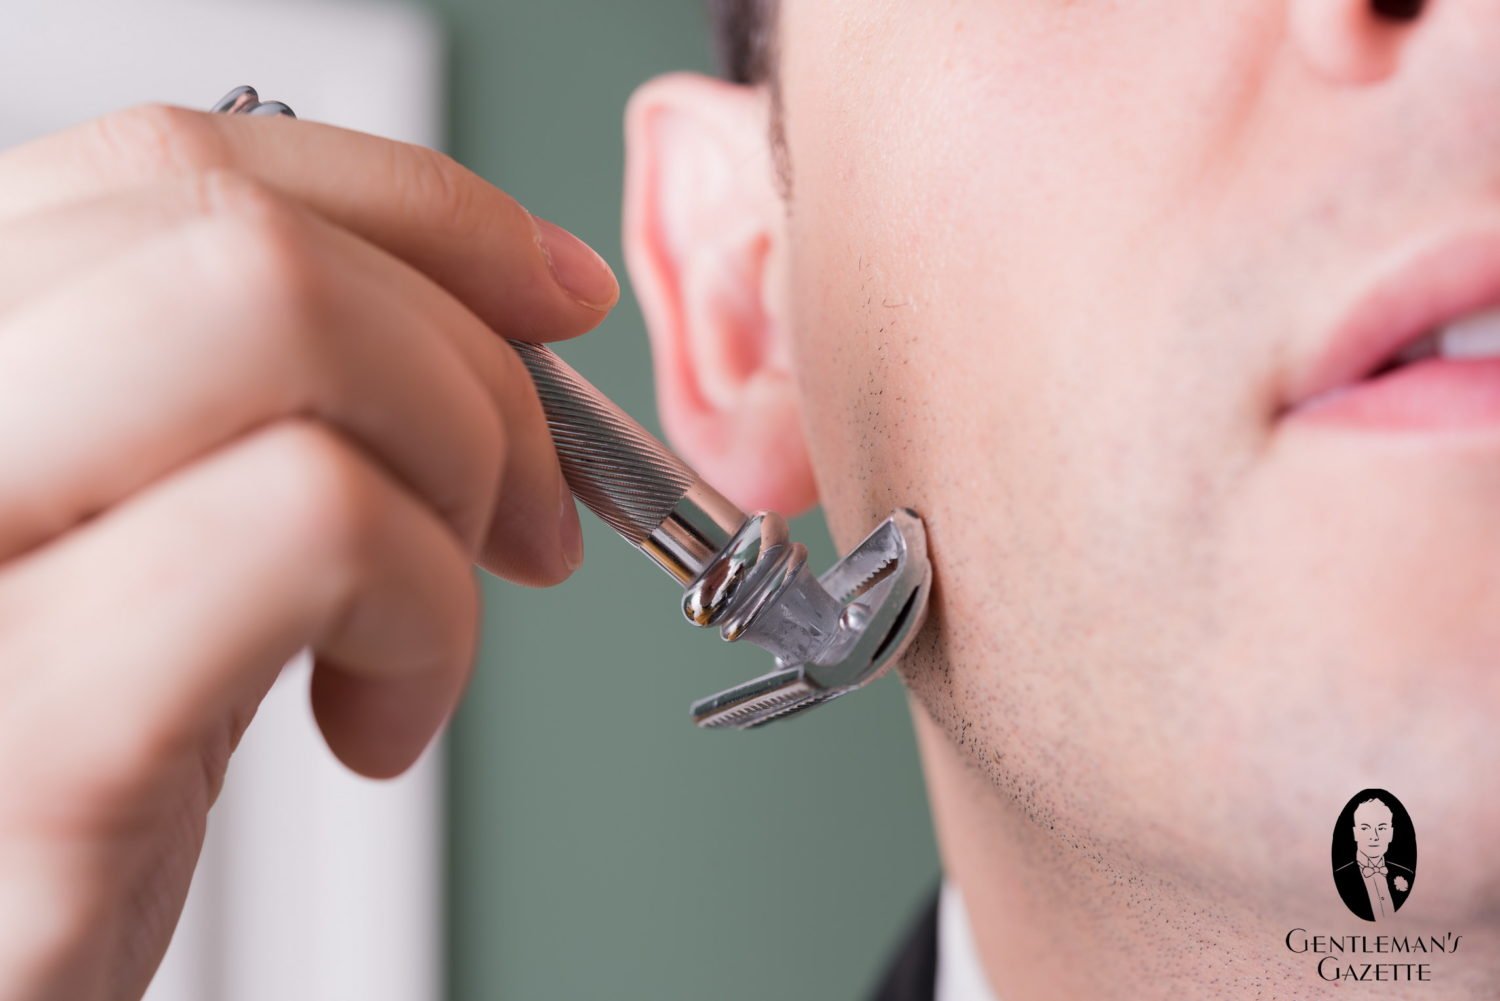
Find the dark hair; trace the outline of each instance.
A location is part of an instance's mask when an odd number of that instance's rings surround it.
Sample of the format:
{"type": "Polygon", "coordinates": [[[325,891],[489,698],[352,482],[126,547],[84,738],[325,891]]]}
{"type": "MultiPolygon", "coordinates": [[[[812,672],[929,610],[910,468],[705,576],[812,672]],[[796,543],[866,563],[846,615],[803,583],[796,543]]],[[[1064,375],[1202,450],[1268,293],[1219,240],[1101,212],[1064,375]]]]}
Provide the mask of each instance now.
{"type": "Polygon", "coordinates": [[[776,37],[779,0],[709,0],[722,70],[735,83],[767,87],[770,101],[769,140],[777,189],[783,200],[789,204],[792,192],[792,171],[786,140],[780,81],[777,72],[776,37]]]}
{"type": "Polygon", "coordinates": [[[768,81],[773,73],[773,44],[776,0],[710,0],[721,65],[727,77],[737,83],[758,84],[768,81]]]}

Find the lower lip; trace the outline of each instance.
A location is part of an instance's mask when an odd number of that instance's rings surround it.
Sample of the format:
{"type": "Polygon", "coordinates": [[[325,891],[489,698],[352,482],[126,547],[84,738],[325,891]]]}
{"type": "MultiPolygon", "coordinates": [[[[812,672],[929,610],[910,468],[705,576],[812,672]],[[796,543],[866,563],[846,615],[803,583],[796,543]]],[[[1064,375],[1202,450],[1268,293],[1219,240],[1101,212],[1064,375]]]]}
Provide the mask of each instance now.
{"type": "Polygon", "coordinates": [[[1434,358],[1414,362],[1378,377],[1324,393],[1292,409],[1290,416],[1296,419],[1369,431],[1420,431],[1469,429],[1500,426],[1500,358],[1461,360],[1434,358]]]}

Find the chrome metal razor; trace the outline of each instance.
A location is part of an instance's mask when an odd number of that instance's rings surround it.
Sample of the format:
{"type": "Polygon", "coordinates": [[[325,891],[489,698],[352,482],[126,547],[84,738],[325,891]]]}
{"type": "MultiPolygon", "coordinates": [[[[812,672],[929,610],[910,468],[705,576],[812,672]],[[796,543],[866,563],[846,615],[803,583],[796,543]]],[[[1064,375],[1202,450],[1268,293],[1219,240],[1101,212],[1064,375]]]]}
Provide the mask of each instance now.
{"type": "MultiPolygon", "coordinates": [[[[823,575],[815,575],[807,565],[807,547],[790,539],[786,519],[774,512],[744,513],[710,486],[671,451],[545,346],[510,340],[535,382],[567,482],[578,499],[684,588],[680,607],[688,621],[699,627],[718,629],[724,641],[747,641],[770,652],[776,659],[772,671],[693,703],[690,714],[700,727],[748,729],[787,717],[851,692],[878,678],[902,655],[925,619],[931,579],[924,524],[915,510],[899,508],[823,575]]],[[[296,115],[282,102],[261,103],[254,89],[242,86],[213,106],[220,113],[296,115]]]]}
{"type": "Polygon", "coordinates": [[[831,569],[816,577],[808,566],[806,546],[790,540],[785,519],[775,512],[744,513],[715,490],[666,447],[546,347],[509,340],[526,365],[536,385],[566,477],[575,497],[684,587],[681,607],[687,620],[697,626],[718,628],[725,641],[745,640],[774,654],[776,667],[768,673],[693,703],[690,714],[701,728],[750,728],[787,717],[855,690],[879,677],[904,651],[924,621],[931,576],[923,522],[914,510],[897,509],[831,569]]]}

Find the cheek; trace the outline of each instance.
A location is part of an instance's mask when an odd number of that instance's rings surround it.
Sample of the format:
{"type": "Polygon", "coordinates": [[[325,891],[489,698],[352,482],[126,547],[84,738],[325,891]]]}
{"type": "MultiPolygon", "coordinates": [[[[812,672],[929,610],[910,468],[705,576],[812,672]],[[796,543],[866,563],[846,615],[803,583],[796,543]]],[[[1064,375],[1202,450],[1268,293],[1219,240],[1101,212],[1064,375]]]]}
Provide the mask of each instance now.
{"type": "MultiPolygon", "coordinates": [[[[1149,695],[1156,676],[1116,670],[1123,656],[1147,672],[1154,659],[1177,660],[1205,626],[1218,493],[1231,483],[1248,436],[1243,371],[1180,315],[1180,289],[1197,256],[1194,199],[1212,191],[1195,176],[1225,119],[1208,113],[1236,100],[1228,82],[1252,73],[1260,35],[1236,3],[1153,18],[1103,5],[951,4],[940,15],[924,4],[790,5],[786,85],[795,191],[792,217],[795,353],[804,388],[804,412],[825,509],[839,543],[848,545],[899,503],[925,515],[951,621],[984,623],[983,662],[961,665],[976,686],[1005,686],[1008,698],[1054,702],[1033,708],[1066,735],[1078,722],[1068,700],[1097,673],[1119,699],[1144,700],[1131,717],[1145,723],[1172,707],[1149,695]],[[1195,39],[1225,37],[1223,59],[1170,62],[1174,31],[1195,39]],[[1020,650],[1048,655],[1012,665],[1020,650]],[[1217,15],[1238,34],[1204,22],[1217,15]]],[[[1134,725],[1115,723],[1095,735],[1138,744],[1134,725]]]]}
{"type": "MultiPolygon", "coordinates": [[[[1225,774],[1245,776],[1259,789],[1289,761],[1255,734],[1283,693],[1238,681],[1268,655],[1257,638],[1223,643],[1230,593],[1263,571],[1254,552],[1237,552],[1229,525],[1265,428],[1260,383],[1266,356],[1263,330],[1226,325],[1234,289],[1201,286],[1207,227],[1233,219],[1219,208],[1221,169],[1204,151],[1223,145],[1240,98],[1230,81],[1254,79],[1261,36],[1253,29],[1224,44],[1222,60],[1192,59],[1201,79],[1158,56],[1148,76],[1127,54],[1141,21],[1100,5],[1065,5],[1094,19],[1072,31],[1001,32],[999,5],[955,4],[969,15],[964,36],[953,21],[929,15],[897,26],[898,49],[810,30],[791,32],[786,99],[795,195],[790,218],[793,352],[822,503],[836,541],[848,547],[896,505],[914,506],[926,519],[936,575],[930,624],[901,669],[919,699],[1024,812],[1106,846],[1132,828],[1162,832],[1147,845],[1127,836],[1116,845],[1124,856],[1150,850],[1166,872],[1246,825],[1225,774]],[[1223,706],[1239,684],[1243,716],[1223,706]],[[1099,69],[1067,80],[1063,66],[1099,69]]],[[[1268,798],[1259,843],[1236,844],[1241,858],[1279,852],[1302,833],[1268,798]]],[[[1207,38],[1201,18],[1242,5],[1198,5],[1164,20],[1207,38]]],[[[1163,28],[1141,51],[1175,52],[1163,28]]]]}
{"type": "MultiPolygon", "coordinates": [[[[792,229],[796,348],[807,401],[805,414],[825,504],[845,542],[904,499],[886,487],[961,489],[964,508],[981,505],[1060,557],[1109,533],[1119,547],[1117,489],[1138,480],[1144,490],[1187,492],[1195,458],[1180,426],[1189,391],[1224,401],[1226,368],[1203,362],[1223,353],[1180,329],[1173,284],[1196,258],[1194,191],[1213,190],[1200,175],[1246,79],[1253,78],[1271,15],[1246,16],[1269,5],[1234,3],[1198,8],[1145,0],[1129,12],[1097,4],[1000,5],[972,0],[945,5],[832,1],[788,5],[783,59],[795,190],[792,229]],[[1170,55],[1221,37],[1222,58],[1172,60],[1170,55]]],[[[1156,499],[1152,520],[1180,500],[1156,499]]]]}

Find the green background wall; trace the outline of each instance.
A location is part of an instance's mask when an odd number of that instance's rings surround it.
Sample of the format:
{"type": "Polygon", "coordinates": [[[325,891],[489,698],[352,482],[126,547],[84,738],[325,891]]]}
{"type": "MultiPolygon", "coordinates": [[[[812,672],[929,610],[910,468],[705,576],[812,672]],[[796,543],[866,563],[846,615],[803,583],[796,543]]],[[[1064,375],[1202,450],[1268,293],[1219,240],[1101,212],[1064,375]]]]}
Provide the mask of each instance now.
{"type": "MultiPolygon", "coordinates": [[[[938,870],[902,693],[894,678],[807,716],[753,733],[700,733],[687,721],[688,702],[768,666],[766,655],[730,646],[682,621],[673,582],[584,510],[587,563],[570,582],[544,592],[487,579],[486,641],[473,686],[450,739],[450,998],[455,999],[850,999],[862,997],[938,870]]],[[[709,36],[699,0],[427,0],[450,38],[451,153],[535,210],[589,239],[626,278],[619,243],[623,105],[633,86],[659,71],[711,67],[709,36]]],[[[565,358],[655,432],[648,343],[629,292],[602,329],[559,349],[565,358]]],[[[835,557],[820,515],[794,524],[820,571],[835,557]]]]}

